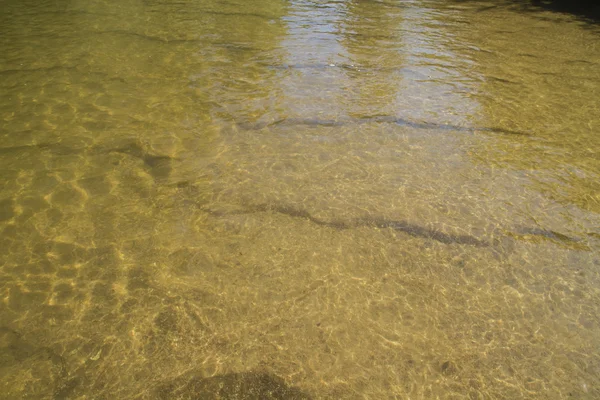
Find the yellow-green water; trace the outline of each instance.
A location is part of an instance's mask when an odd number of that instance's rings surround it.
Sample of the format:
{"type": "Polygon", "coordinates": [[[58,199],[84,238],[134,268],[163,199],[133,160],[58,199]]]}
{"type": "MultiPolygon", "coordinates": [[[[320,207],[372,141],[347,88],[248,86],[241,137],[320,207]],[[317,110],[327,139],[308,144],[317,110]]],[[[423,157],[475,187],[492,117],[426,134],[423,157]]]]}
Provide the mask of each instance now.
{"type": "Polygon", "coordinates": [[[598,399],[600,391],[600,28],[574,17],[500,2],[242,0],[224,1],[25,1],[3,1],[0,22],[0,393],[1,399],[301,399],[598,399]]]}

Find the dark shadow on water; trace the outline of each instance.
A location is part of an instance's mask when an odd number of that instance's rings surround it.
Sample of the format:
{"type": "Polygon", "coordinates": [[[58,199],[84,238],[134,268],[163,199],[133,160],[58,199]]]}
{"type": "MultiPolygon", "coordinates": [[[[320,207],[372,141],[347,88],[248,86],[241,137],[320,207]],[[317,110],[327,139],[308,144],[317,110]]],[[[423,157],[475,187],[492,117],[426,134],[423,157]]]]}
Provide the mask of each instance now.
{"type": "Polygon", "coordinates": [[[580,0],[532,0],[533,5],[543,8],[550,11],[571,13],[588,19],[597,23],[600,22],[600,4],[598,1],[580,0]]]}
{"type": "Polygon", "coordinates": [[[600,22],[600,2],[591,0],[493,0],[489,1],[471,0],[454,0],[454,3],[481,3],[480,11],[487,11],[499,7],[508,7],[520,11],[536,11],[543,10],[561,13],[569,13],[580,17],[584,19],[588,22],[596,23],[600,22]]]}
{"type": "Polygon", "coordinates": [[[234,373],[205,378],[197,376],[185,376],[162,384],[155,390],[153,398],[166,400],[171,399],[207,400],[218,399],[243,400],[307,400],[312,398],[295,387],[290,387],[279,377],[265,373],[253,372],[234,373]]]}

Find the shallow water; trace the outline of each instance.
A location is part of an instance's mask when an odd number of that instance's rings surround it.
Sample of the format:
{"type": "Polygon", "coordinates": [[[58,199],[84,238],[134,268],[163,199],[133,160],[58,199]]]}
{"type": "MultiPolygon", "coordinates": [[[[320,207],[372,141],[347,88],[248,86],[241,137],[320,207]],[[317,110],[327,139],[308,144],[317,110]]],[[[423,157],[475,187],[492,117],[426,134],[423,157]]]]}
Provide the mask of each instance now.
{"type": "Polygon", "coordinates": [[[400,1],[97,1],[4,1],[0,24],[0,398],[144,399],[195,398],[345,398],[594,399],[600,396],[600,29],[572,16],[496,2],[400,1]]]}

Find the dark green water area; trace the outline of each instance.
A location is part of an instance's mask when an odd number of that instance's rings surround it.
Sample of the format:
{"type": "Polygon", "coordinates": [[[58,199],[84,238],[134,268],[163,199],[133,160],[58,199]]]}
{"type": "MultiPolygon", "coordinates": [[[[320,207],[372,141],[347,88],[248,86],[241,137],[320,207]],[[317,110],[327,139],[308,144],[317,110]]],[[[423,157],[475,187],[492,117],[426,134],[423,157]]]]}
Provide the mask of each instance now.
{"type": "Polygon", "coordinates": [[[393,0],[119,0],[3,0],[0,15],[0,399],[600,399],[600,25],[577,15],[511,1],[393,0]]]}

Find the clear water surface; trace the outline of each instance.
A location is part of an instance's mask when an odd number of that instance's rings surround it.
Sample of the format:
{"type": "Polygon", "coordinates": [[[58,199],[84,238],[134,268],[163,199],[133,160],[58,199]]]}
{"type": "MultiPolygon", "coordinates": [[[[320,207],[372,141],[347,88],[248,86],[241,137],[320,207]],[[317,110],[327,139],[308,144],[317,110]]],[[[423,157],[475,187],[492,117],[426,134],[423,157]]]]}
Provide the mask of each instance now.
{"type": "Polygon", "coordinates": [[[0,15],[0,393],[1,399],[217,399],[436,399],[598,399],[600,395],[600,32],[597,26],[571,16],[495,1],[223,0],[219,1],[5,0],[0,15]]]}

